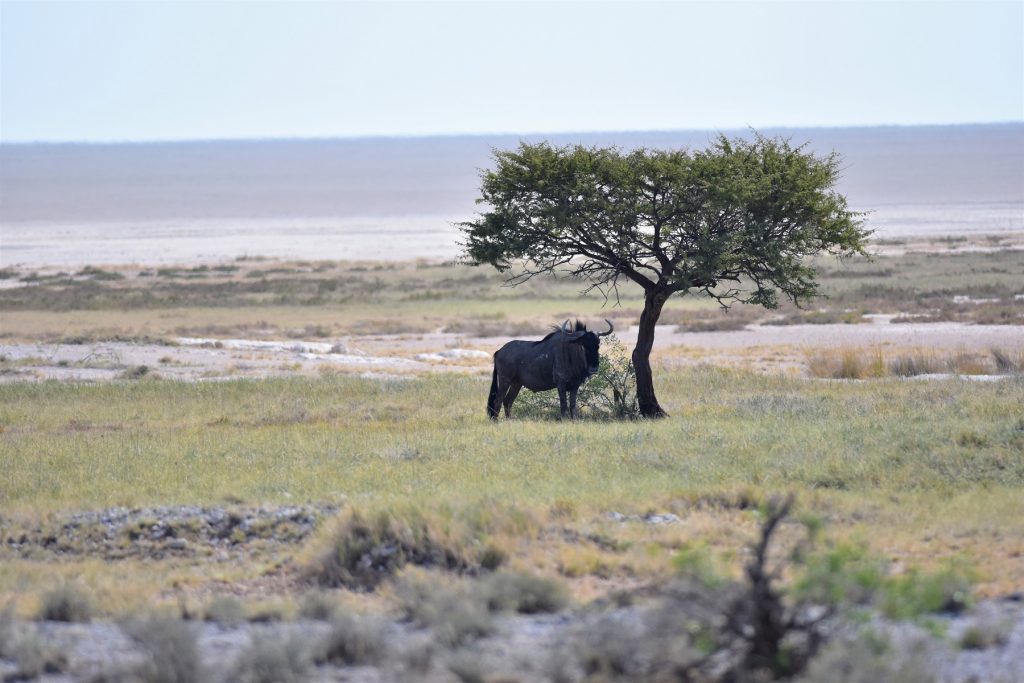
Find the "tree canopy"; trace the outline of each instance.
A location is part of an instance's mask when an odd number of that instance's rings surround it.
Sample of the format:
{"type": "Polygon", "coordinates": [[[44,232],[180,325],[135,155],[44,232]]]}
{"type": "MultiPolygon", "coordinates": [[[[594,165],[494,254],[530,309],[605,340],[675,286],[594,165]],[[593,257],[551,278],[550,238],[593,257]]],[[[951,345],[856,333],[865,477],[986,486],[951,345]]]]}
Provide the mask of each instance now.
{"type": "Polygon", "coordinates": [[[522,143],[517,150],[495,150],[493,169],[483,171],[480,202],[489,206],[478,218],[461,224],[467,260],[509,272],[513,285],[545,272],[585,279],[591,287],[614,292],[623,276],[644,289],[645,305],[633,359],[637,372],[639,405],[643,415],[664,415],[654,396],[649,363],[656,321],[666,300],[674,293],[701,293],[722,304],[749,303],[775,308],[781,296],[799,305],[819,294],[815,269],[807,257],[822,253],[846,256],[864,252],[867,235],[861,215],[848,209],[846,198],[835,190],[842,162],[836,153],[820,157],[786,140],[755,135],[751,141],[719,136],[708,149],[700,151],[569,147],[522,143]]]}

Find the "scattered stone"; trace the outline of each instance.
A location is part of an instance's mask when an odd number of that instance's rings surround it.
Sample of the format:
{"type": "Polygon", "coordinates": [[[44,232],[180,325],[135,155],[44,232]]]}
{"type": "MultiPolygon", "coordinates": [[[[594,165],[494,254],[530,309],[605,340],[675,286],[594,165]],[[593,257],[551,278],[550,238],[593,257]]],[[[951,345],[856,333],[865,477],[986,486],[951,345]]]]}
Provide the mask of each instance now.
{"type": "Polygon", "coordinates": [[[670,513],[661,513],[663,514],[652,513],[645,515],[627,515],[615,511],[611,511],[605,514],[608,519],[621,523],[632,522],[642,522],[654,525],[672,524],[681,522],[681,520],[677,515],[670,513]]]}
{"type": "Polygon", "coordinates": [[[131,509],[122,507],[76,513],[46,525],[27,529],[18,527],[9,519],[0,520],[0,551],[26,556],[41,549],[60,555],[94,555],[109,559],[136,557],[159,558],[168,552],[195,553],[228,549],[236,553],[256,544],[297,544],[313,532],[320,520],[338,511],[335,505],[293,506],[227,507],[181,506],[131,509]]]}

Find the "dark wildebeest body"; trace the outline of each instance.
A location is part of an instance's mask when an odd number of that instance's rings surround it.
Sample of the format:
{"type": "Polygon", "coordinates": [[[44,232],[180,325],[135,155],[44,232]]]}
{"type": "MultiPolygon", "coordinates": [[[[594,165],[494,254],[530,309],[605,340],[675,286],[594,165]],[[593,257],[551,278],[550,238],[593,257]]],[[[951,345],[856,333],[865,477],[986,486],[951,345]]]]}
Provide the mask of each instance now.
{"type": "Polygon", "coordinates": [[[539,341],[512,340],[494,354],[494,367],[488,403],[488,416],[496,420],[503,404],[506,417],[511,417],[511,406],[521,389],[525,387],[535,392],[558,388],[561,416],[575,418],[577,394],[579,388],[587,378],[598,371],[600,337],[610,334],[614,328],[608,320],[609,330],[603,333],[590,332],[577,320],[574,329],[570,329],[567,320],[562,326],[539,341]]]}

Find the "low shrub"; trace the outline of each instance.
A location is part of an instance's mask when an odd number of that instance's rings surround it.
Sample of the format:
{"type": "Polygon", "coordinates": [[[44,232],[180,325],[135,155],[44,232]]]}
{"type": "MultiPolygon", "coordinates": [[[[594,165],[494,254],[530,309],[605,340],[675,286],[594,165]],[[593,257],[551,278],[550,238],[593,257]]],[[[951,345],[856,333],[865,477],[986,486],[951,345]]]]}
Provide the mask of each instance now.
{"type": "Polygon", "coordinates": [[[997,348],[992,348],[990,352],[998,372],[1007,374],[1012,373],[1024,373],[1024,350],[1019,351],[1016,355],[1010,352],[997,348]]]}
{"type": "Polygon", "coordinates": [[[978,622],[970,626],[963,631],[959,639],[959,644],[962,649],[973,650],[980,650],[1003,645],[1008,641],[1014,625],[1012,620],[998,621],[992,620],[978,622]]]}
{"type": "Polygon", "coordinates": [[[861,310],[820,310],[806,311],[800,310],[780,317],[767,320],[761,323],[765,325],[782,326],[806,324],[856,324],[868,322],[861,310]]]}
{"type": "Polygon", "coordinates": [[[720,586],[726,581],[724,574],[716,564],[715,560],[706,544],[698,545],[685,545],[679,549],[673,557],[673,565],[677,573],[684,578],[695,580],[701,584],[713,588],[720,586]]]}
{"type": "Polygon", "coordinates": [[[43,595],[38,615],[39,620],[57,621],[73,623],[90,621],[94,615],[94,607],[92,601],[82,588],[72,584],[66,583],[43,595]]]}
{"type": "Polygon", "coordinates": [[[887,683],[930,683],[935,680],[918,655],[898,656],[885,641],[869,635],[862,635],[858,637],[845,637],[837,638],[824,648],[819,655],[812,660],[804,673],[796,679],[796,683],[878,683],[883,681],[887,683]]]}
{"type": "Polygon", "coordinates": [[[506,554],[489,539],[494,533],[529,533],[534,523],[530,517],[515,509],[485,501],[456,511],[448,509],[428,512],[410,506],[396,507],[367,513],[353,509],[344,513],[328,549],[307,568],[309,576],[319,585],[371,591],[382,581],[396,573],[406,565],[434,568],[461,574],[471,574],[495,569],[504,562],[506,554]]]}
{"type": "Polygon", "coordinates": [[[862,379],[885,376],[886,369],[881,352],[877,350],[866,353],[863,349],[845,348],[836,350],[818,351],[808,355],[807,362],[810,374],[814,377],[837,379],[862,379]]]}
{"type": "Polygon", "coordinates": [[[126,369],[118,376],[118,379],[127,380],[138,380],[148,376],[151,377],[155,377],[155,375],[150,373],[150,368],[145,365],[139,365],[134,367],[126,369]]]}
{"type": "Polygon", "coordinates": [[[218,596],[207,605],[203,612],[205,621],[216,623],[221,626],[236,626],[247,619],[247,611],[245,605],[239,600],[232,596],[218,596]]]}
{"type": "Polygon", "coordinates": [[[194,683],[204,679],[196,634],[192,625],[180,619],[160,616],[130,621],[122,625],[122,630],[136,642],[143,652],[144,659],[133,672],[136,678],[147,683],[194,683]]]}
{"type": "Polygon", "coordinates": [[[297,637],[283,637],[269,633],[254,633],[249,644],[236,658],[230,680],[240,683],[297,683],[304,680],[311,664],[309,651],[305,644],[297,637]]]}
{"type": "Polygon", "coordinates": [[[493,633],[494,624],[488,607],[482,599],[464,583],[444,580],[421,571],[407,571],[393,583],[393,591],[398,600],[403,617],[420,627],[431,629],[435,641],[450,646],[460,645],[493,633]]]}
{"type": "Polygon", "coordinates": [[[63,671],[67,663],[63,650],[42,640],[36,632],[26,624],[19,624],[10,607],[0,610],[0,659],[13,660],[16,666],[14,670],[7,673],[4,680],[34,680],[45,674],[55,674],[63,671]]]}
{"type": "Polygon", "coordinates": [[[326,592],[319,590],[313,590],[307,592],[299,602],[298,611],[299,618],[321,621],[329,621],[339,612],[340,606],[339,601],[326,592]]]}
{"type": "Polygon", "coordinates": [[[885,615],[895,619],[909,619],[932,613],[959,612],[970,604],[970,596],[974,575],[970,569],[957,564],[952,564],[935,572],[927,572],[915,568],[904,574],[896,575],[889,574],[889,563],[883,558],[872,555],[861,545],[839,544],[820,553],[811,553],[799,564],[799,574],[793,584],[792,593],[795,598],[814,604],[836,606],[870,605],[879,608],[885,615]]]}
{"type": "Polygon", "coordinates": [[[880,606],[884,614],[894,619],[907,619],[930,613],[959,613],[969,606],[971,598],[971,587],[974,572],[952,565],[936,572],[929,573],[914,569],[905,574],[888,579],[883,586],[883,593],[880,606]]]}
{"type": "Polygon", "coordinates": [[[318,664],[328,663],[342,666],[370,665],[379,663],[388,649],[385,628],[380,620],[373,618],[347,614],[334,617],[331,621],[330,631],[316,647],[314,662],[318,664]]]}
{"type": "Polygon", "coordinates": [[[829,605],[861,605],[871,602],[884,584],[886,572],[886,562],[880,558],[872,557],[863,545],[839,544],[819,553],[813,553],[806,557],[801,568],[801,575],[794,583],[793,592],[796,597],[813,603],[829,605]]]}
{"type": "Polygon", "coordinates": [[[508,572],[497,572],[480,580],[476,587],[477,594],[491,612],[508,611],[525,614],[550,613],[561,611],[569,604],[569,595],[564,585],[554,580],[528,574],[508,572]]]}

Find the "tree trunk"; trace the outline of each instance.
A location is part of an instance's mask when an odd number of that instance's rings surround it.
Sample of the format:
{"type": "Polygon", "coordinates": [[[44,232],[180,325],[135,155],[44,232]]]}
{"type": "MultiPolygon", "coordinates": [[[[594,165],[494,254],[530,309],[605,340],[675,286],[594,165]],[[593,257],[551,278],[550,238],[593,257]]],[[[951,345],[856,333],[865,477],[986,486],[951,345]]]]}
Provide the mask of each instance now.
{"type": "Polygon", "coordinates": [[[659,406],[654,390],[652,373],[650,363],[650,355],[653,347],[655,332],[655,326],[661,314],[663,307],[671,292],[655,287],[646,292],[644,309],[640,317],[638,339],[632,355],[632,359],[636,375],[638,407],[641,415],[647,418],[656,418],[667,417],[667,413],[659,406]]]}

